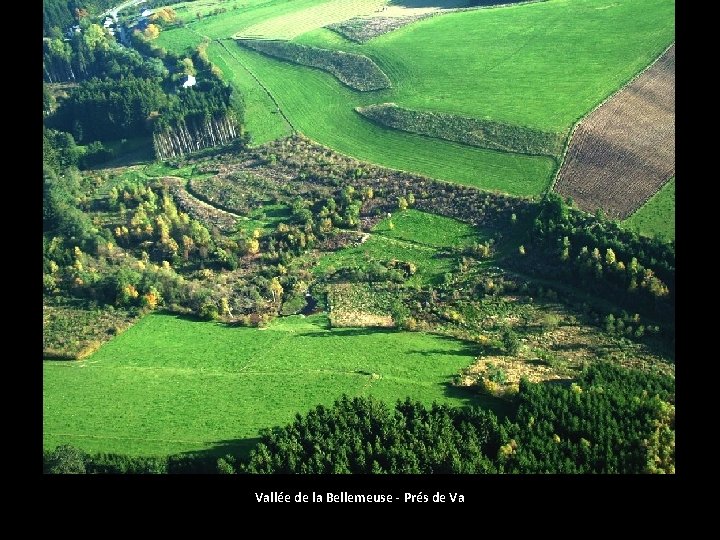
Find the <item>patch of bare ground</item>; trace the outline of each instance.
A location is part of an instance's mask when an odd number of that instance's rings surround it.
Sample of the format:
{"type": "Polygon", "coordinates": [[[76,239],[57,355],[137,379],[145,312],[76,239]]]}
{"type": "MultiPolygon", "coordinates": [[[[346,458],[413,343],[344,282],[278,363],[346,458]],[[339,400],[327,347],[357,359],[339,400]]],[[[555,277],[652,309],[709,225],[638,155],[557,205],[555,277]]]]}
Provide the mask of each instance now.
{"type": "Polygon", "coordinates": [[[625,219],[656,193],[675,172],[675,47],[674,44],[649,68],[626,87],[594,111],[580,123],[574,133],[554,189],[564,197],[572,197],[579,208],[592,213],[601,208],[610,218],[625,219]]]}
{"type": "Polygon", "coordinates": [[[327,28],[336,32],[349,40],[359,43],[364,43],[376,37],[393,31],[420,20],[441,14],[476,9],[483,7],[498,7],[519,2],[521,0],[483,0],[474,2],[467,0],[396,0],[381,8],[371,15],[357,17],[327,26],[327,28]]]}

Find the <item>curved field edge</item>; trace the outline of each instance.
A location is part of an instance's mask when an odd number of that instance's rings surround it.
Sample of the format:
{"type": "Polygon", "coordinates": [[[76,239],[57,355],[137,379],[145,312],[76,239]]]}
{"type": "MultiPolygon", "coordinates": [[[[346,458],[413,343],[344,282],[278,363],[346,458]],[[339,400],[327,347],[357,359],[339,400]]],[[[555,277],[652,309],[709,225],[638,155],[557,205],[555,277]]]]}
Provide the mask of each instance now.
{"type": "Polygon", "coordinates": [[[292,128],[285,119],[267,91],[255,77],[225,49],[223,43],[211,42],[208,47],[208,54],[212,62],[220,68],[225,79],[240,92],[243,97],[245,130],[250,134],[252,145],[258,145],[287,136],[292,133],[292,128]]]}
{"type": "Polygon", "coordinates": [[[387,100],[409,109],[429,110],[482,118],[552,132],[568,132],[575,123],[649,64],[674,40],[674,4],[673,0],[616,1],[610,6],[604,0],[550,0],[546,2],[446,14],[423,20],[360,45],[345,40],[328,30],[316,31],[296,38],[301,43],[362,53],[372,58],[392,80],[394,88],[387,100]]]}
{"type": "Polygon", "coordinates": [[[555,157],[562,151],[564,140],[563,134],[545,132],[525,127],[458,115],[431,111],[421,111],[402,108],[392,102],[355,108],[359,114],[386,127],[488,149],[509,152],[555,157]]]}
{"type": "Polygon", "coordinates": [[[648,236],[653,236],[658,235],[666,239],[675,240],[675,178],[672,178],[651,198],[631,216],[624,221],[624,226],[648,236]]]}
{"type": "Polygon", "coordinates": [[[674,43],[628,84],[595,109],[574,128],[563,163],[558,173],[553,189],[565,197],[572,197],[579,208],[590,212],[601,209],[613,218],[625,219],[655,194],[675,171],[675,49],[674,43]]]}
{"type": "Polygon", "coordinates": [[[371,91],[389,88],[392,84],[386,74],[368,57],[360,54],[350,53],[289,42],[268,40],[237,39],[237,43],[241,45],[270,56],[305,66],[312,67],[328,72],[341,82],[351,88],[360,91],[371,91]]]}
{"type": "Polygon", "coordinates": [[[309,68],[277,60],[235,44],[234,49],[227,43],[236,59],[259,77],[294,127],[309,138],[340,153],[381,166],[492,191],[500,191],[521,196],[539,195],[548,188],[556,166],[553,158],[512,154],[472,147],[453,142],[381,127],[357,114],[352,107],[378,100],[377,96],[360,94],[340,85],[331,75],[309,68]]]}
{"type": "Polygon", "coordinates": [[[180,452],[239,446],[258,435],[258,429],[289,423],[298,412],[306,411],[320,404],[329,405],[343,393],[353,396],[374,396],[391,403],[408,396],[428,404],[436,401],[453,405],[478,404],[481,397],[449,386],[452,376],[472,362],[475,353],[467,343],[428,334],[358,329],[328,330],[325,316],[283,318],[264,330],[252,328],[230,328],[214,323],[200,323],[173,316],[151,314],[82,362],[43,362],[44,447],[52,448],[59,444],[72,444],[90,452],[113,452],[134,455],[164,455],[180,452]]]}
{"type": "Polygon", "coordinates": [[[394,11],[390,13],[385,10],[368,15],[359,16],[326,25],[324,27],[351,41],[362,44],[382,35],[427,18],[455,12],[506,7],[515,5],[547,1],[547,0],[508,1],[504,0],[490,0],[477,2],[459,1],[439,1],[430,3],[434,6],[422,7],[412,7],[412,2],[390,2],[388,7],[394,11]]]}

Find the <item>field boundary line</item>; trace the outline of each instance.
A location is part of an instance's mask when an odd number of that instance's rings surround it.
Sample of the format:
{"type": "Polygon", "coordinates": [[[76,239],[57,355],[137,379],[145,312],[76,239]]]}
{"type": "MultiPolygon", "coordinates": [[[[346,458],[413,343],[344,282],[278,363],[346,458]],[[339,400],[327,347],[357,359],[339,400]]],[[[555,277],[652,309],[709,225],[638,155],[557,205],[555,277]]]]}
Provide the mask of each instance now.
{"type": "MultiPolygon", "coordinates": [[[[229,49],[220,39],[212,40],[218,43],[225,51],[243,67],[266,93],[270,98],[285,121],[290,128],[292,134],[298,133],[298,131],[287,116],[280,106],[280,104],[264,83],[258,78],[256,74],[252,71],[236,56],[229,49]]],[[[235,42],[234,38],[232,42],[235,42]]]]}
{"type": "MultiPolygon", "coordinates": [[[[554,191],[561,171],[564,165],[569,148],[576,131],[585,120],[597,110],[623,91],[657,63],[671,48],[675,46],[675,41],[673,40],[655,59],[629,79],[614,92],[607,97],[591,110],[580,118],[573,126],[568,136],[555,174],[551,182],[548,194],[554,191]]],[[[643,202],[639,208],[647,202],[652,196],[643,202]]],[[[668,178],[660,187],[664,186],[670,178],[668,178]]]]}
{"type": "Polygon", "coordinates": [[[45,434],[51,436],[74,437],[82,438],[101,439],[126,440],[146,441],[150,441],[168,443],[178,443],[201,444],[206,445],[207,441],[161,439],[144,437],[129,437],[106,435],[72,434],[74,433],[62,433],[46,432],[45,434]]]}

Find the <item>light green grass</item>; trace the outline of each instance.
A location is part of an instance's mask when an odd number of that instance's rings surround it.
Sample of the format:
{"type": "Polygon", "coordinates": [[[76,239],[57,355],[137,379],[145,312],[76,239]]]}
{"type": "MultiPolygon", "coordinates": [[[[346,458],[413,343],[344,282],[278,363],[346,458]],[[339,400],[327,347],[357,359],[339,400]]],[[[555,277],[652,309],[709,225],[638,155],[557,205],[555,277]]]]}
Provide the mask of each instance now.
{"type": "Polygon", "coordinates": [[[270,0],[272,1],[254,2],[249,3],[247,7],[218,15],[204,18],[198,21],[190,22],[187,26],[201,34],[214,39],[228,38],[254,25],[320,5],[328,1],[326,0],[270,0]]]}
{"type": "Polygon", "coordinates": [[[675,178],[672,178],[654,196],[624,222],[627,227],[640,232],[642,234],[649,236],[659,235],[664,238],[674,240],[675,238],[675,178]]]}
{"type": "Polygon", "coordinates": [[[273,39],[291,39],[309,31],[331,24],[344,21],[354,17],[371,14],[386,4],[388,0],[329,0],[313,6],[276,16],[246,28],[239,32],[235,37],[257,37],[273,39]]]}
{"type": "MultiPolygon", "coordinates": [[[[446,14],[426,19],[357,46],[327,30],[315,29],[299,37],[297,42],[361,53],[373,59],[391,79],[394,88],[362,95],[344,87],[330,76],[311,69],[282,62],[236,47],[231,54],[237,64],[251,70],[276,99],[292,125],[302,133],[338,151],[369,162],[463,184],[520,195],[537,195],[547,188],[556,165],[552,159],[500,153],[383,128],[358,116],[353,107],[389,101],[404,107],[467,115],[564,134],[575,122],[656,57],[674,38],[674,0],[550,0],[539,3],[446,14]]],[[[194,32],[214,39],[227,38],[252,26],[317,8],[322,2],[306,0],[285,1],[274,0],[188,24],[188,28],[168,31],[160,39],[179,47],[188,39],[187,35],[172,38],[173,32],[194,32]]],[[[258,107],[259,125],[273,125],[266,104],[258,107]]],[[[275,135],[272,129],[260,130],[259,141],[275,135]]],[[[249,86],[241,81],[231,81],[240,90],[249,86]]]]}
{"type": "MultiPolygon", "coordinates": [[[[245,129],[251,134],[251,144],[259,145],[291,134],[291,128],[273,102],[270,96],[255,78],[220,44],[213,42],[208,46],[208,54],[211,60],[215,64],[223,71],[224,77],[242,96],[244,104],[245,129]]],[[[232,48],[235,44],[229,44],[232,48]]]]}
{"type": "Polygon", "coordinates": [[[351,44],[330,31],[324,30],[300,38],[300,42],[364,53],[375,60],[396,85],[390,100],[404,107],[463,114],[527,126],[552,132],[566,131],[580,118],[658,56],[674,39],[674,0],[550,0],[539,3],[446,14],[423,20],[377,38],[364,45],[351,44]]]}
{"type": "Polygon", "coordinates": [[[408,395],[429,405],[434,400],[455,405],[478,403],[478,398],[447,385],[454,373],[472,362],[474,352],[464,342],[421,333],[388,332],[348,329],[328,330],[325,316],[294,317],[278,320],[267,329],[229,328],[213,323],[198,323],[166,315],[150,315],[83,362],[44,361],[44,447],[52,448],[60,444],[71,444],[90,452],[114,452],[138,455],[159,455],[224,446],[230,448],[242,446],[241,440],[258,436],[258,429],[290,423],[297,413],[303,413],[320,403],[329,405],[344,392],[352,396],[375,396],[391,403],[408,395]]]}
{"type": "Polygon", "coordinates": [[[384,219],[373,228],[373,232],[388,237],[412,242],[438,248],[462,248],[487,239],[487,235],[470,225],[450,218],[412,209],[395,212],[390,219],[384,219]],[[393,230],[388,226],[391,221],[394,226],[393,230]]]}
{"type": "Polygon", "coordinates": [[[338,269],[342,267],[355,266],[365,267],[373,261],[388,262],[394,259],[414,263],[417,267],[417,273],[406,281],[411,285],[422,285],[441,282],[445,273],[452,271],[455,259],[453,255],[440,253],[444,248],[456,249],[486,240],[487,236],[473,227],[450,218],[413,210],[403,212],[398,212],[378,223],[373,229],[370,238],[362,244],[337,251],[322,257],[314,269],[315,275],[322,275],[331,267],[338,269]],[[395,226],[393,230],[389,228],[390,220],[395,226]]]}
{"type": "Polygon", "coordinates": [[[186,54],[196,50],[197,46],[203,41],[203,36],[195,33],[188,27],[186,28],[175,28],[162,31],[159,36],[152,43],[162,48],[181,54],[186,54]]]}
{"type": "Polygon", "coordinates": [[[387,91],[359,93],[341,85],[330,75],[321,71],[280,61],[246,49],[234,43],[227,43],[234,57],[259,77],[274,96],[294,127],[311,138],[342,153],[373,163],[485,189],[503,191],[518,195],[533,195],[542,192],[549,184],[556,163],[548,157],[524,156],[492,151],[389,129],[376,125],[354,111],[354,107],[382,100],[387,91]]]}
{"type": "Polygon", "coordinates": [[[262,231],[274,231],[280,223],[288,221],[291,215],[290,208],[282,204],[268,204],[252,211],[249,216],[243,216],[238,219],[238,227],[243,230],[246,234],[251,234],[254,230],[259,229],[262,231]]]}

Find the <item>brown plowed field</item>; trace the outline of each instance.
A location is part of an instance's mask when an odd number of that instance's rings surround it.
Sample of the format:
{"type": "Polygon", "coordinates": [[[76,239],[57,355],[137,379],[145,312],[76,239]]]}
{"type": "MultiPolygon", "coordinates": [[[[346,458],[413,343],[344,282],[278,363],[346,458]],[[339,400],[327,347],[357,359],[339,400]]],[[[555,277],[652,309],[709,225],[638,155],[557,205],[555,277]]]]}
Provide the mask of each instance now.
{"type": "Polygon", "coordinates": [[[571,196],[579,208],[591,212],[601,207],[608,217],[622,219],[626,218],[657,192],[666,181],[675,174],[675,49],[674,44],[658,61],[623,90],[606,102],[581,122],[573,136],[554,190],[565,197],[571,196]]]}

